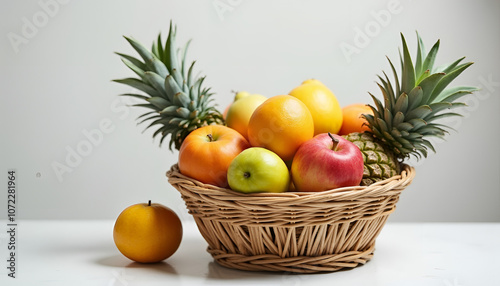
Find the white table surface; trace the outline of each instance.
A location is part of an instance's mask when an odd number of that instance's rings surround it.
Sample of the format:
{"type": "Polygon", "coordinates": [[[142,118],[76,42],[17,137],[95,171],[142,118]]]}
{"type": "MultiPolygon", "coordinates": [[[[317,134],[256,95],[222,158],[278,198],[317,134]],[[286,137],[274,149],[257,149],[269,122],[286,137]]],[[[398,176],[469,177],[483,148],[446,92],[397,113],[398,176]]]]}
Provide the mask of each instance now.
{"type": "MultiPolygon", "coordinates": [[[[3,262],[0,271],[0,285],[101,285],[110,286],[157,285],[329,285],[422,285],[431,286],[500,285],[500,223],[387,223],[377,240],[374,257],[365,265],[350,270],[331,273],[296,275],[277,273],[247,272],[225,268],[215,263],[206,251],[206,244],[192,221],[184,222],[184,236],[181,246],[175,254],[162,263],[145,265],[133,262],[121,255],[115,246],[112,237],[113,221],[33,221],[18,221],[17,234],[17,279],[7,278],[7,230],[0,232],[0,258],[3,262]]],[[[6,227],[7,221],[0,221],[6,227]]]]}

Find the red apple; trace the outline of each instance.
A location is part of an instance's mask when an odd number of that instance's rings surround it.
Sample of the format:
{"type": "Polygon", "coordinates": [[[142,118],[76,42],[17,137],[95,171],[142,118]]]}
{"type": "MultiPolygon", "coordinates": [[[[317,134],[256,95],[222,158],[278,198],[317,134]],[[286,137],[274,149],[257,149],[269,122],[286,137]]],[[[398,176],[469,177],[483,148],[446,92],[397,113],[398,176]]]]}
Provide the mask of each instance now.
{"type": "Polygon", "coordinates": [[[298,191],[313,192],[323,191],[341,187],[360,185],[363,176],[364,162],[362,154],[358,147],[351,142],[336,134],[323,133],[317,135],[300,146],[293,159],[291,171],[293,182],[298,191]]]}

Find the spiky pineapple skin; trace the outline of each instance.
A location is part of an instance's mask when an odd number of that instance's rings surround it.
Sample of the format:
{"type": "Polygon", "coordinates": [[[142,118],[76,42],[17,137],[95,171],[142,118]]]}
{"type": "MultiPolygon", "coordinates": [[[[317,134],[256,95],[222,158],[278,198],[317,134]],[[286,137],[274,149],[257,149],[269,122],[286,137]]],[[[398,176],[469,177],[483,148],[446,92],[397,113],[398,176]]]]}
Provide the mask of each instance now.
{"type": "Polygon", "coordinates": [[[393,152],[388,149],[378,140],[369,133],[365,132],[366,133],[352,133],[343,136],[343,137],[357,146],[360,150],[362,154],[364,162],[364,167],[363,178],[361,184],[363,186],[367,186],[379,181],[387,179],[399,174],[401,171],[401,164],[397,159],[393,152]]]}

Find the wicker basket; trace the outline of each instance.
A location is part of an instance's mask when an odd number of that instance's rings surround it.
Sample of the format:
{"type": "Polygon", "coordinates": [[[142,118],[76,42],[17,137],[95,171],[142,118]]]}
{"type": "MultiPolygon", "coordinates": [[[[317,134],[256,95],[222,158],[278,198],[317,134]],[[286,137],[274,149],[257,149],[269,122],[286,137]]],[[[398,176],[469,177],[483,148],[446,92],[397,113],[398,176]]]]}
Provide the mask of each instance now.
{"type": "Polygon", "coordinates": [[[373,255],[375,241],[388,217],[394,210],[402,190],[410,184],[415,175],[415,169],[405,164],[402,174],[366,187],[349,187],[314,193],[268,193],[244,194],[202,183],[181,174],[177,165],[173,165],[167,173],[168,180],[181,194],[202,235],[208,244],[208,251],[219,264],[230,268],[254,271],[277,271],[301,273],[330,272],[346,268],[353,268],[370,260],[373,255]]]}

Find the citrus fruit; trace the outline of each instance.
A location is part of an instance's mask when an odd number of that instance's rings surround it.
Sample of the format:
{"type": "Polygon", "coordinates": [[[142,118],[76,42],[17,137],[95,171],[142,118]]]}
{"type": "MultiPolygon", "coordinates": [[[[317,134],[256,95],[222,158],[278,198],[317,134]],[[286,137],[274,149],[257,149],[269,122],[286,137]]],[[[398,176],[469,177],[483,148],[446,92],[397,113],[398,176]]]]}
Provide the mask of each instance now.
{"type": "Polygon", "coordinates": [[[264,102],[255,110],[250,119],[248,127],[248,138],[251,145],[255,147],[262,147],[270,150],[274,152],[286,162],[292,160],[295,153],[299,146],[306,141],[312,138],[314,133],[314,125],[312,116],[306,105],[295,97],[288,95],[279,95],[269,98],[264,102]]]}
{"type": "Polygon", "coordinates": [[[331,90],[318,80],[311,79],[305,81],[300,85],[292,90],[289,94],[302,101],[308,108],[313,118],[314,124],[314,135],[330,132],[331,133],[338,133],[342,125],[342,111],[337,99],[331,90]]]}
{"type": "Polygon", "coordinates": [[[344,107],[342,110],[343,117],[343,121],[342,126],[339,132],[339,135],[346,135],[354,132],[358,132],[362,133],[362,132],[370,130],[368,126],[364,124],[368,122],[362,116],[362,114],[369,114],[373,115],[373,112],[369,106],[365,104],[360,103],[356,103],[344,107]]]}
{"type": "Polygon", "coordinates": [[[176,213],[164,205],[150,202],[137,204],[128,207],[120,213],[114,225],[113,234],[114,242],[121,253],[128,258],[134,261],[142,263],[152,263],[161,261],[169,257],[177,251],[182,239],[182,225],[180,220],[176,213]]]}
{"type": "Polygon", "coordinates": [[[248,124],[251,116],[255,109],[268,98],[264,96],[257,94],[252,94],[239,99],[234,102],[229,109],[227,113],[226,120],[227,126],[236,130],[248,140],[247,132],[248,124]]]}

